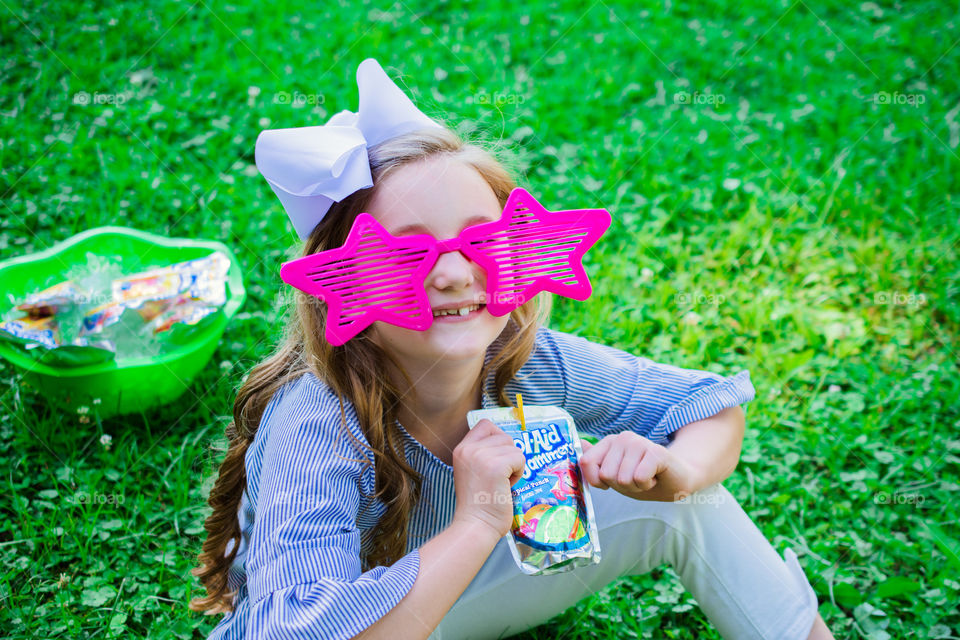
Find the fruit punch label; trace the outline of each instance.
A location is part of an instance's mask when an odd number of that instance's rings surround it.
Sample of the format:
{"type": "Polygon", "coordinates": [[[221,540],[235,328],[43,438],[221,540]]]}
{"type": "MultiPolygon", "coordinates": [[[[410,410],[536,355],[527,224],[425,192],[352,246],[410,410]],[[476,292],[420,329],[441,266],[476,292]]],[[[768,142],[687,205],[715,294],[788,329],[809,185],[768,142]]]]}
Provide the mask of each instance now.
{"type": "Polygon", "coordinates": [[[592,504],[578,464],[582,451],[572,417],[560,407],[523,405],[524,423],[518,419],[518,410],[508,407],[468,412],[468,423],[471,428],[482,419],[489,419],[513,439],[515,446],[524,453],[525,465],[523,475],[512,487],[513,523],[507,536],[513,556],[521,570],[531,575],[546,574],[570,570],[578,566],[599,562],[600,551],[592,504]]]}
{"type": "Polygon", "coordinates": [[[535,548],[542,550],[560,550],[573,549],[589,543],[586,526],[587,515],[582,490],[582,479],[573,442],[570,433],[568,420],[558,420],[549,422],[528,421],[526,430],[501,427],[513,437],[515,445],[524,453],[526,459],[523,477],[512,488],[514,511],[513,533],[516,538],[535,548]]]}

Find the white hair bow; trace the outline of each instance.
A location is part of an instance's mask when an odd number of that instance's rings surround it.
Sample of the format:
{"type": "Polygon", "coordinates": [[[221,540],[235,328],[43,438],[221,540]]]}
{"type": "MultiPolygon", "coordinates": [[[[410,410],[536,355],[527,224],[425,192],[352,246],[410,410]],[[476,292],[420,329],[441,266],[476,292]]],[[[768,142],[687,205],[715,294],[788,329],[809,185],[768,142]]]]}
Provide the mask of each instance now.
{"type": "Polygon", "coordinates": [[[340,201],[358,190],[373,186],[366,148],[402,134],[424,128],[442,126],[420,111],[387,75],[375,59],[370,58],[363,61],[357,69],[357,82],[359,90],[359,106],[357,114],[346,109],[332,116],[325,125],[261,131],[255,146],[255,161],[257,167],[281,201],[300,239],[304,241],[325,215],[334,201],[340,201]]]}

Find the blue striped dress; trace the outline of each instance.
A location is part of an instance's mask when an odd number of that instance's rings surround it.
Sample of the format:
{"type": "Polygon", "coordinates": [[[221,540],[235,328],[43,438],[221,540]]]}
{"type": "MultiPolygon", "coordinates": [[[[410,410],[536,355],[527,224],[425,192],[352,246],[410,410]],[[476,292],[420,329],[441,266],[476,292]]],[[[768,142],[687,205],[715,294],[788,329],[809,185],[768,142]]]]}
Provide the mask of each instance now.
{"type": "MultiPolygon", "coordinates": [[[[246,456],[247,487],[239,511],[243,537],[228,582],[237,592],[234,611],[224,616],[210,638],[238,640],[242,638],[275,639],[351,638],[391,610],[412,587],[419,569],[419,546],[450,524],[455,506],[453,470],[400,427],[408,461],[424,477],[422,499],[409,520],[407,554],[391,566],[361,571],[361,534],[375,527],[384,507],[366,496],[374,494],[375,472],[360,461],[364,455],[353,439],[366,443],[353,406],[345,403],[347,428],[342,427],[340,405],[334,393],[314,375],[307,374],[281,388],[270,401],[246,456]]],[[[579,431],[600,437],[630,429],[660,444],[668,444],[668,436],[682,426],[753,399],[755,393],[747,370],[726,378],[713,373],[661,364],[569,334],[541,327],[529,360],[506,386],[510,398],[521,392],[525,403],[563,406],[574,418],[579,431]]],[[[496,407],[492,374],[484,386],[483,408],[496,407]]],[[[487,363],[501,343],[498,338],[486,352],[487,363]]]]}

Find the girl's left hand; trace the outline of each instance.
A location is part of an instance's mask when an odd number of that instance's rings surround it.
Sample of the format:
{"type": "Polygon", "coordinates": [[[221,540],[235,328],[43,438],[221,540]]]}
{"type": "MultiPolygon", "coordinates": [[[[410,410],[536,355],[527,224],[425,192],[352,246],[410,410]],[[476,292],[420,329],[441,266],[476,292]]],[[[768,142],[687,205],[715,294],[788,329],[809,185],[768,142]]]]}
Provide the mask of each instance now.
{"type": "Polygon", "coordinates": [[[690,493],[689,488],[694,486],[694,471],[692,467],[672,454],[669,449],[631,431],[626,431],[619,434],[605,436],[595,446],[581,439],[584,454],[579,462],[586,482],[601,489],[612,488],[622,494],[637,499],[674,501],[681,499],[690,493]],[[656,491],[651,491],[659,484],[663,485],[656,491]],[[671,495],[661,495],[665,490],[671,495]]]}

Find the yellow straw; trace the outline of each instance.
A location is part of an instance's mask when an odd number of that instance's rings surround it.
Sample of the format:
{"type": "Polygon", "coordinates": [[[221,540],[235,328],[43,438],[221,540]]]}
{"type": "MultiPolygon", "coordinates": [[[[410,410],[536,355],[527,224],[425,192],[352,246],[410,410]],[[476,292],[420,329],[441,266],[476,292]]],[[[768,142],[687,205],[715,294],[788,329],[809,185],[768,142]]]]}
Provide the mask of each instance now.
{"type": "Polygon", "coordinates": [[[525,424],[525,420],[523,412],[522,394],[518,393],[516,395],[517,407],[516,412],[519,418],[521,425],[521,430],[524,431],[526,430],[525,424]]]}

